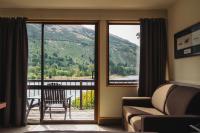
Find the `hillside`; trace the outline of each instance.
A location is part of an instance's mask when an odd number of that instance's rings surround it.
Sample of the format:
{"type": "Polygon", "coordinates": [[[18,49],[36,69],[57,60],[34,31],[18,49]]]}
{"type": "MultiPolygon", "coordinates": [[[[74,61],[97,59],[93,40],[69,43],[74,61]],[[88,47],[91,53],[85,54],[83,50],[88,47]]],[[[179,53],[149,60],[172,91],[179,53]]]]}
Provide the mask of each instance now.
{"type": "MultiPolygon", "coordinates": [[[[44,30],[44,45],[45,77],[50,78],[54,76],[91,76],[94,69],[94,62],[95,34],[94,30],[89,29],[83,26],[77,25],[63,26],[65,25],[45,25],[44,30]]],[[[135,69],[136,64],[135,63],[138,46],[126,40],[114,35],[111,35],[110,40],[110,55],[111,59],[110,62],[113,72],[110,73],[114,74],[125,75],[132,73],[133,74],[137,73],[135,69]]],[[[40,54],[41,46],[40,48],[41,40],[41,26],[36,24],[30,24],[26,27],[28,28],[29,48],[29,67],[29,79],[36,79],[40,77],[40,54]]]]}

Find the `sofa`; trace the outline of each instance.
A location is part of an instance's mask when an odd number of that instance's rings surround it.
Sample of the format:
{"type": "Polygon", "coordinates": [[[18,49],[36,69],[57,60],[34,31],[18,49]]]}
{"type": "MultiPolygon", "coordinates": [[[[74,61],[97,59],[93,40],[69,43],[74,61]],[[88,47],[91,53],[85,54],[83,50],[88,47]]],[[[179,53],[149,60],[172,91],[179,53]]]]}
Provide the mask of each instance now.
{"type": "Polygon", "coordinates": [[[185,133],[191,131],[190,125],[194,125],[200,123],[200,86],[189,86],[181,85],[173,83],[168,83],[162,85],[157,88],[152,97],[122,97],[122,112],[124,128],[130,132],[160,132],[167,133],[176,132],[185,133]]]}

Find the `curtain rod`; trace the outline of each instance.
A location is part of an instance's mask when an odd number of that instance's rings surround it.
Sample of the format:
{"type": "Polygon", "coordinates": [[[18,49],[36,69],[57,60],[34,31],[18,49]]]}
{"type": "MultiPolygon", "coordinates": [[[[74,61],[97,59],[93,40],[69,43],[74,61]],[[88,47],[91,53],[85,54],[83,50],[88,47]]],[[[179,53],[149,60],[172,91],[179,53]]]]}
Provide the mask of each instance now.
{"type": "Polygon", "coordinates": [[[125,24],[128,23],[126,24],[132,23],[139,24],[140,22],[139,18],[138,20],[108,20],[107,22],[110,24],[121,24],[119,23],[123,24],[125,24]]]}
{"type": "Polygon", "coordinates": [[[74,23],[91,23],[98,22],[98,20],[72,20],[58,19],[27,19],[27,22],[36,23],[71,23],[69,22],[74,23]]]}
{"type": "MultiPolygon", "coordinates": [[[[59,23],[67,23],[65,22],[69,23],[71,22],[74,23],[92,23],[100,21],[100,20],[95,19],[87,20],[73,20],[57,19],[35,19],[29,18],[28,17],[27,22],[40,23],[44,23],[42,22],[49,23],[54,23],[52,22],[59,23]]],[[[129,22],[133,23],[131,22],[136,23],[140,23],[140,20],[139,19],[129,20],[118,20],[120,19],[116,20],[118,19],[114,20],[108,20],[110,19],[106,20],[110,23],[131,23],[129,22]]]]}

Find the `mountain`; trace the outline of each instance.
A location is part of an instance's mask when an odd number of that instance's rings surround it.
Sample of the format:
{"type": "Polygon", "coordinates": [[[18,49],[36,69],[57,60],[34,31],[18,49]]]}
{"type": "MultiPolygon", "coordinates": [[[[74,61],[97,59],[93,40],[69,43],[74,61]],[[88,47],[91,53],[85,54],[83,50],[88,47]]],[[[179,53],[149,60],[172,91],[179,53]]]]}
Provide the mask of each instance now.
{"type": "MultiPolygon", "coordinates": [[[[94,70],[94,65],[95,31],[80,25],[49,25],[44,25],[44,55],[45,73],[47,77],[59,75],[64,76],[91,76],[91,72],[94,70]]],[[[137,45],[115,35],[110,34],[110,65],[111,69],[111,73],[115,74],[124,75],[132,73],[132,74],[136,73],[136,65],[137,56],[139,48],[137,45]]],[[[41,45],[41,24],[27,24],[28,35],[29,43],[29,66],[31,66],[29,70],[29,78],[33,78],[38,76],[37,72],[39,68],[36,69],[36,67],[40,67],[41,45]]]]}

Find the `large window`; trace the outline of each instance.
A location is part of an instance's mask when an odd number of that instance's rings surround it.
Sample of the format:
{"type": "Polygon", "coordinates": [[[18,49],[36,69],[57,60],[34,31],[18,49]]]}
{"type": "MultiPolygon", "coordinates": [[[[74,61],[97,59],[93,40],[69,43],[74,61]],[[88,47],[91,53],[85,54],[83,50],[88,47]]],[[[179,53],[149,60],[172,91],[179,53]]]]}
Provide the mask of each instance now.
{"type": "Polygon", "coordinates": [[[82,25],[63,25],[47,24],[45,25],[44,26],[44,79],[55,80],[75,80],[94,79],[95,59],[94,61],[95,55],[94,57],[95,51],[95,26],[94,24],[82,25]]]}
{"type": "Polygon", "coordinates": [[[96,120],[97,109],[96,108],[97,102],[96,98],[97,94],[97,84],[98,78],[97,73],[98,68],[97,54],[98,56],[97,41],[97,27],[98,23],[93,21],[83,22],[73,22],[75,23],[67,22],[48,22],[28,23],[27,25],[29,50],[28,67],[28,79],[27,83],[28,87],[27,92],[27,123],[36,123],[48,121],[62,121],[64,120],[69,121],[73,120],[83,121],[87,120],[92,122],[96,120]]]}
{"type": "Polygon", "coordinates": [[[131,23],[108,23],[108,35],[109,39],[108,44],[108,72],[108,85],[132,85],[137,84],[139,77],[139,61],[140,55],[139,57],[140,45],[140,26],[139,24],[131,23]]]}
{"type": "Polygon", "coordinates": [[[44,79],[53,80],[65,80],[94,79],[95,73],[95,59],[94,61],[95,55],[95,24],[84,24],[80,25],[76,24],[44,24],[43,31],[43,41],[41,38],[42,24],[27,24],[28,33],[29,49],[29,60],[28,79],[33,80],[37,79],[41,79],[41,54],[42,52],[44,57],[43,56],[44,69],[43,67],[44,75],[44,79]],[[41,52],[41,42],[43,42],[44,50],[41,52]]]}

